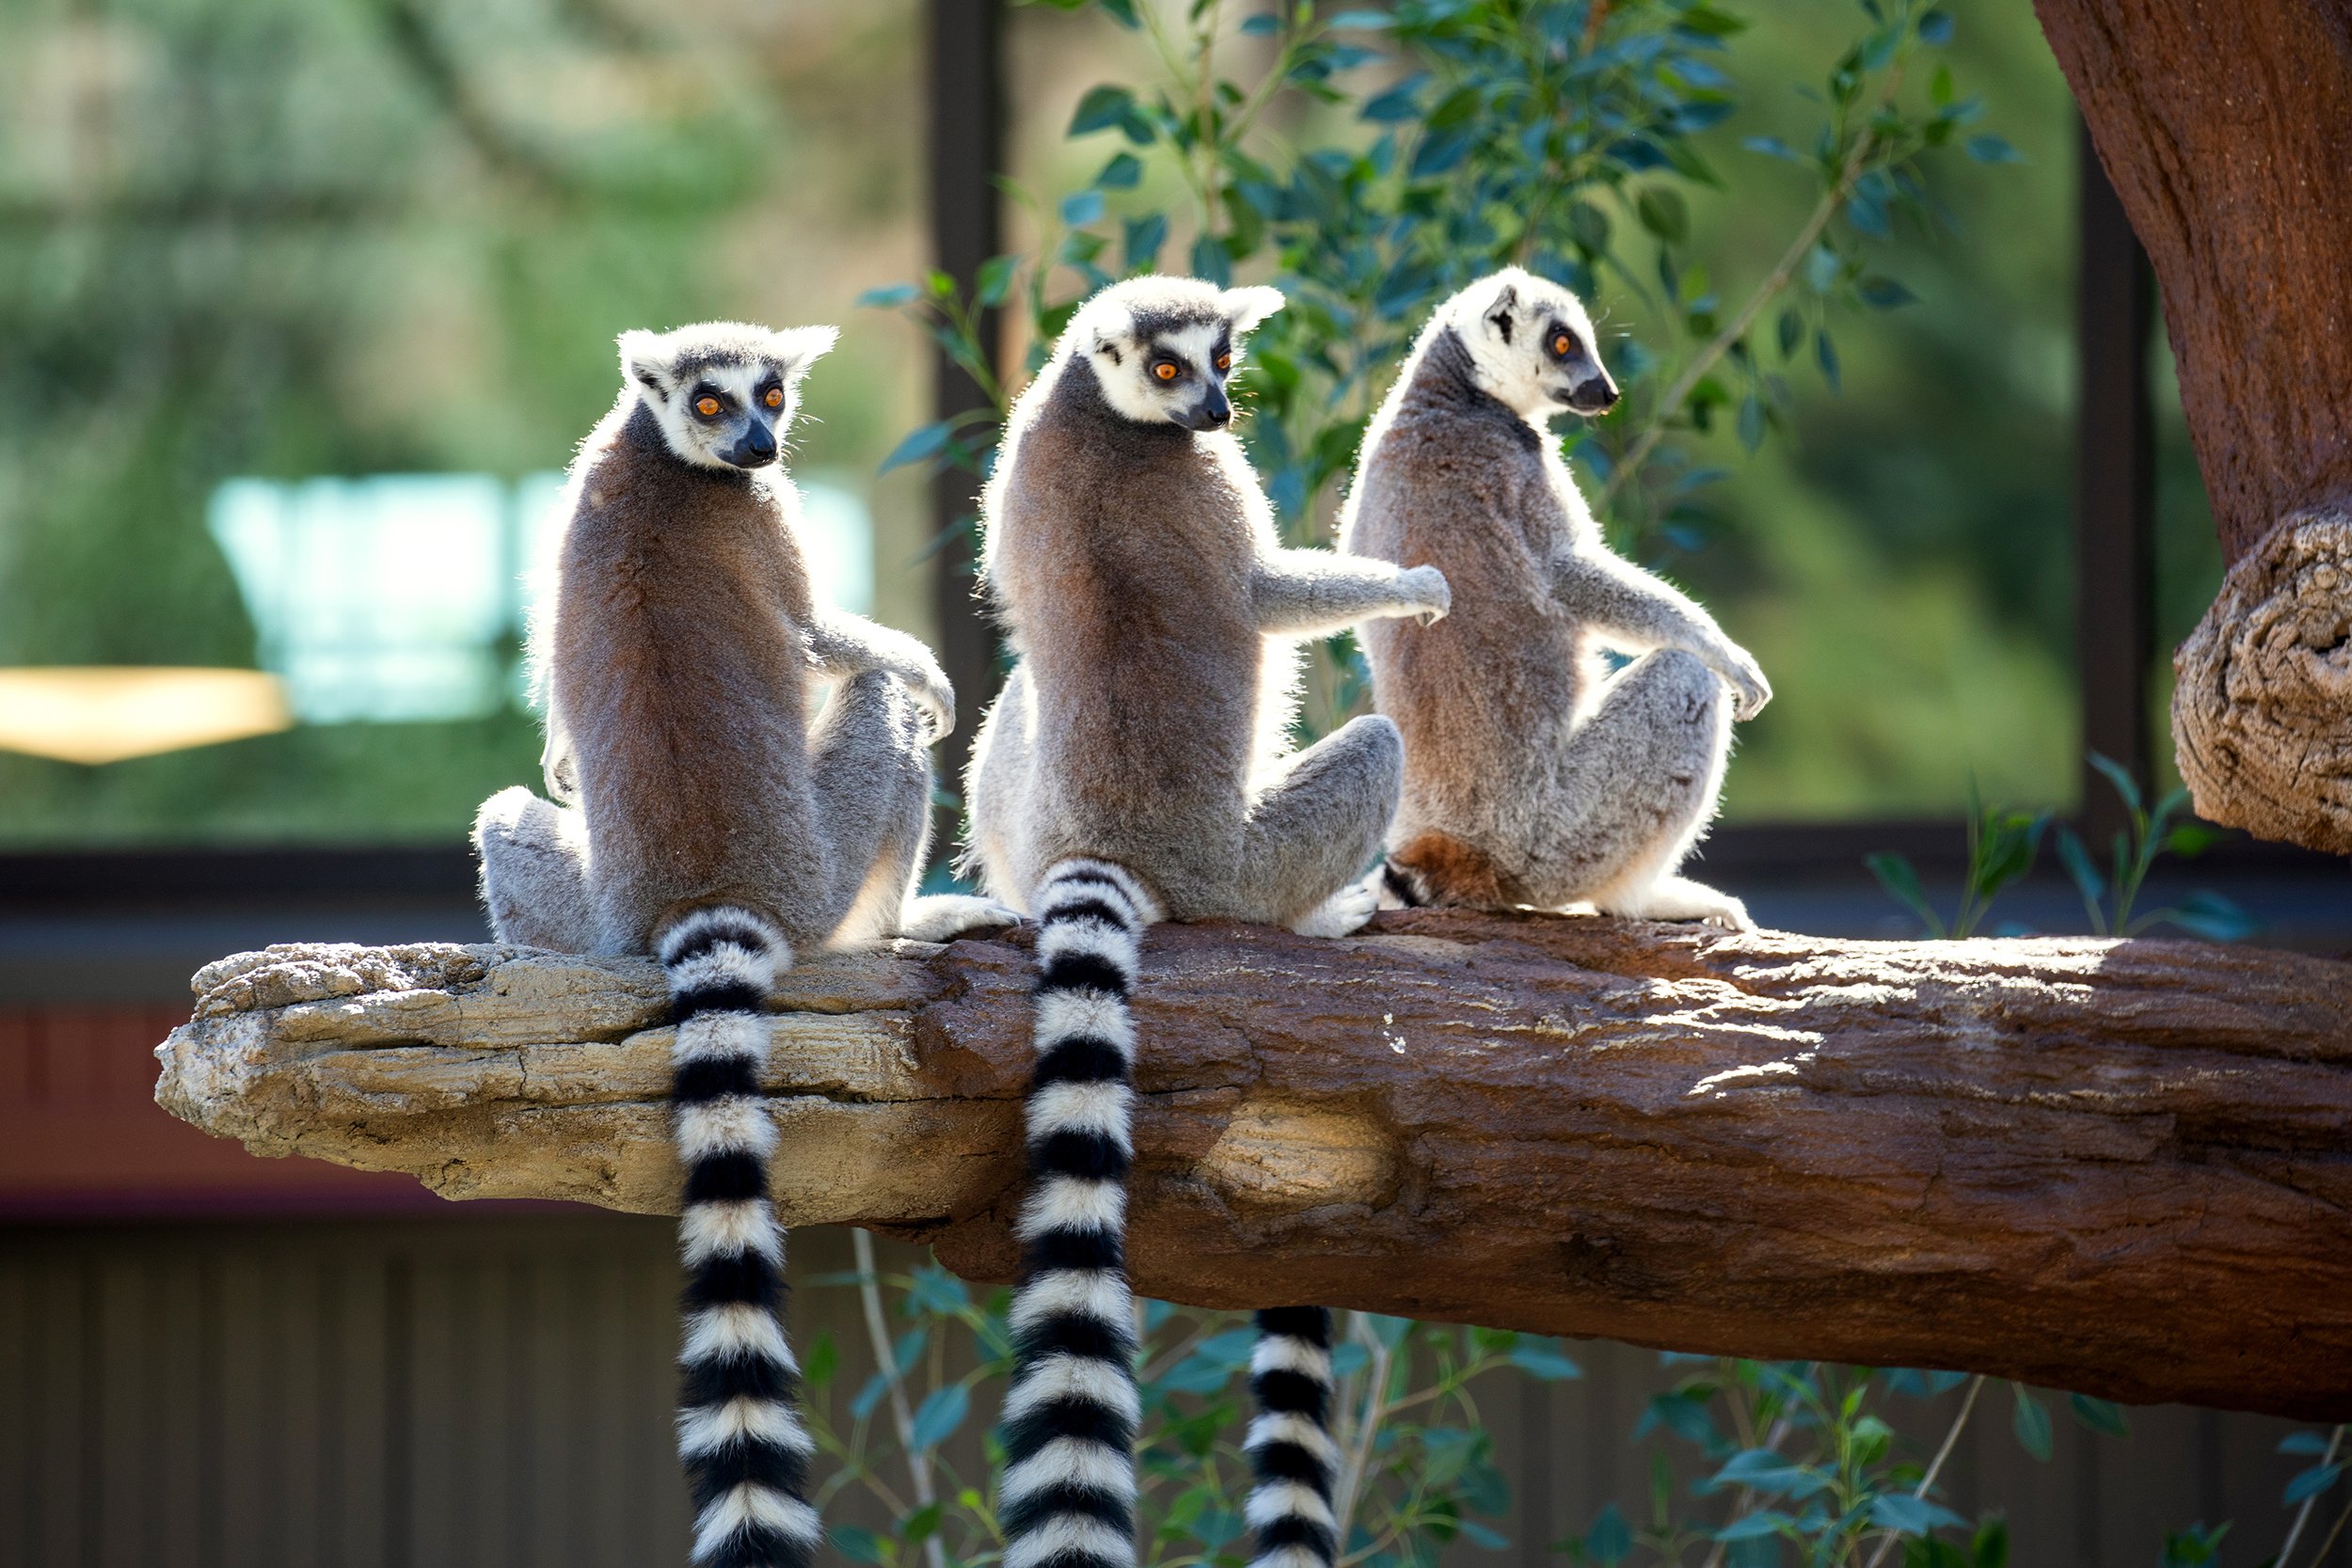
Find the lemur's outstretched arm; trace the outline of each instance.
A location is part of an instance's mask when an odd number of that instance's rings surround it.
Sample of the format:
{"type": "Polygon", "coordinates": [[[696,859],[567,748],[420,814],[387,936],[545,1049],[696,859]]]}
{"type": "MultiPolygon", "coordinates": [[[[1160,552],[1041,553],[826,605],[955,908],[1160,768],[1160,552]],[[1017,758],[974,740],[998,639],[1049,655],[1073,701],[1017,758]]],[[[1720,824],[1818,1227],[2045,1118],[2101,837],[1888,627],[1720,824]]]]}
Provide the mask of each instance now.
{"type": "Polygon", "coordinates": [[[847,678],[868,670],[880,670],[904,680],[930,719],[934,740],[953,732],[955,721],[955,692],[930,648],[916,639],[855,614],[819,608],[805,635],[808,656],[813,672],[830,678],[847,678]]]}
{"type": "Polygon", "coordinates": [[[1704,609],[1666,582],[1603,550],[1558,554],[1551,562],[1551,594],[1569,613],[1608,639],[1621,641],[1641,651],[1671,646],[1692,654],[1723,678],[1734,690],[1736,718],[1750,719],[1771,700],[1772,689],[1756,661],[1725,634],[1704,609]]]}
{"type": "Polygon", "coordinates": [[[1417,615],[1426,624],[1443,616],[1450,608],[1450,592],[1442,575],[1432,565],[1400,568],[1388,562],[1310,549],[1278,549],[1260,555],[1255,564],[1252,586],[1257,620],[1263,632],[1308,636],[1332,634],[1366,618],[1417,615]]]}

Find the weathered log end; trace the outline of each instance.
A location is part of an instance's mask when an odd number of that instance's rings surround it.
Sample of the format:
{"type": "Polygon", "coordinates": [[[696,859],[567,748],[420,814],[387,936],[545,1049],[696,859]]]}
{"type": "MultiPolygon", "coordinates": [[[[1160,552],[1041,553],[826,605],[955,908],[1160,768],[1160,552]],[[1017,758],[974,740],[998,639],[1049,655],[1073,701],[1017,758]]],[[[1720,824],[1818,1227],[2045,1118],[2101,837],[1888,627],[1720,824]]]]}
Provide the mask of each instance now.
{"type": "MultiPolygon", "coordinates": [[[[2308,1417],[2352,1415],[2352,966],[2288,953],[2163,941],[1848,942],[1597,919],[1409,911],[1340,942],[1233,924],[1153,927],[1135,1003],[1138,1038],[1131,1260],[1140,1291],[1220,1307],[1307,1302],[1718,1354],[1979,1370],[2136,1402],[2172,1399],[2308,1417]]],[[[679,1178],[665,1128],[670,1036],[656,967],[501,946],[287,947],[211,966],[193,1019],[159,1049],[165,1106],[254,1150],[410,1173],[447,1196],[555,1196],[644,1212],[673,1210],[679,1178]]],[[[812,957],[780,981],[763,1081],[781,1131],[771,1187],[787,1224],[853,1223],[922,1243],[966,1277],[1001,1281],[1013,1268],[1033,970],[1027,932],[812,957]]]]}
{"type": "Polygon", "coordinates": [[[2291,516],[2231,568],[2213,606],[2176,654],[2172,717],[2178,764],[2200,816],[2215,822],[2330,853],[2352,854],[2352,511],[2328,507],[2291,516]]]}

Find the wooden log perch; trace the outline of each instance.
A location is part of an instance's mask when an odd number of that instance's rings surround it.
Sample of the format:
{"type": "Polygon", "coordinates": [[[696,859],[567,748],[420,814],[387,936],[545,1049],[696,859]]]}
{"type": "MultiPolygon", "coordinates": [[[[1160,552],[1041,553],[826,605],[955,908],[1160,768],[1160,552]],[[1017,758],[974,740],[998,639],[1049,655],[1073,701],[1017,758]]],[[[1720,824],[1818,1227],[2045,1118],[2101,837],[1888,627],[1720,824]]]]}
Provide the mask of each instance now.
{"type": "MultiPolygon", "coordinates": [[[[1598,919],[1409,912],[1338,942],[1232,925],[1154,927],[1145,945],[1133,1257],[1142,1291],[1215,1307],[1306,1301],[1699,1352],[1979,1371],[2132,1402],[2176,1400],[2320,1419],[2352,1417],[2352,965],[2274,952],[2175,942],[2040,940],[1898,943],[1745,936],[1598,919]]],[[[664,1132],[669,1031],[654,966],[495,946],[288,947],[222,960],[198,974],[196,1016],[158,1049],[164,1106],[254,1150],[412,1173],[444,1196],[558,1197],[647,1212],[671,1209],[676,1174],[664,1132]]],[[[947,1267],[982,1281],[1009,1277],[1028,1035],[1026,937],[814,958],[780,988],[768,1078],[783,1132],[773,1185],[787,1224],[854,1223],[931,1244],[947,1267]]]]}

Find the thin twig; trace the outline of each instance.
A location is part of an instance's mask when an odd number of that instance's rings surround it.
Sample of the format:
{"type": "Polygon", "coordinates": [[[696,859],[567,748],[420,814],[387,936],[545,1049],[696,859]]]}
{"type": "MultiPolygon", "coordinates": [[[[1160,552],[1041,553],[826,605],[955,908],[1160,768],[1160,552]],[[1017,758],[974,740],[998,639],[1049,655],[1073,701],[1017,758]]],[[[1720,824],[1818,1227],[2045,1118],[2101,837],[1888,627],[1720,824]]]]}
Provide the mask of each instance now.
{"type": "Polygon", "coordinates": [[[1690,362],[1666,394],[1654,406],[1653,420],[1613,470],[1600,497],[1603,511],[1640,468],[1665,435],[1670,420],[1697,385],[1746,334],[1762,309],[1784,290],[1846,198],[1878,138],[1871,123],[1895,95],[1903,75],[1899,63],[1890,71],[1868,119],[1831,186],[1826,189],[1789,247],[1731,321],[1690,362]]]}
{"type": "MultiPolygon", "coordinates": [[[[1778,1445],[1786,1436],[1793,1419],[1793,1408],[1786,1408],[1768,1430],[1760,1447],[1768,1450],[1776,1450],[1778,1445]]],[[[1718,1540],[1702,1568],[1720,1568],[1727,1551],[1727,1543],[1718,1540]]],[[[1731,1511],[1731,1518],[1736,1519],[1755,1496],[1753,1489],[1743,1486],[1735,1497],[1731,1511]]],[[[1807,1362],[1796,1376],[1802,1378],[1810,1371],[1811,1364],[1807,1362]]]]}
{"type": "MultiPolygon", "coordinates": [[[[1985,1374],[1978,1374],[1972,1379],[1962,1406],[1931,1464],[1913,1494],[1914,1498],[1924,1499],[1954,1448],[1963,1429],[1968,1420],[1986,1379],[1985,1374]]],[[[1899,1537],[1890,1532],[1882,1539],[1877,1550],[1867,1563],[1867,1568],[1879,1568],[1899,1537]]]]}
{"type": "MultiPolygon", "coordinates": [[[[2275,1568],[2289,1568],[2291,1555],[2315,1506],[2319,1493],[2314,1493],[2304,1499],[2287,1536],[2274,1561],[2275,1568]]],[[[2331,1464],[2347,1430],[2346,1424],[2338,1424],[2332,1431],[2328,1448],[2320,1462],[2322,1466],[2331,1464]]],[[[2323,1547],[2321,1558],[2326,1555],[2323,1547]]]]}
{"type": "Polygon", "coordinates": [[[1336,1494],[1334,1513],[1343,1546],[1353,1518],[1374,1440],[1385,1414],[1386,1389],[1391,1364],[1390,1351],[1377,1336],[1365,1326],[1365,1318],[1359,1313],[1351,1317],[1351,1332],[1366,1344],[1369,1356],[1366,1391],[1361,1412],[1336,1494]]]}
{"type": "MultiPolygon", "coordinates": [[[[2348,1503],[2346,1508],[2337,1518],[2328,1534],[2319,1547],[2312,1560],[2314,1567],[2325,1562],[2331,1549],[2344,1530],[2347,1523],[2352,1521],[2352,1503],[2348,1503]]],[[[2282,1560],[2277,1568],[2286,1568],[2282,1560]]]]}
{"type": "MultiPolygon", "coordinates": [[[[864,1228],[852,1228],[852,1245],[865,1320],[880,1370],[883,1372],[892,1418],[906,1459],[917,1509],[929,1507],[935,1499],[930,1458],[914,1444],[912,1414],[904,1391],[883,1310],[871,1237],[864,1228]]],[[[944,1545],[936,1531],[924,1543],[928,1568],[946,1568],[944,1545]]]]}

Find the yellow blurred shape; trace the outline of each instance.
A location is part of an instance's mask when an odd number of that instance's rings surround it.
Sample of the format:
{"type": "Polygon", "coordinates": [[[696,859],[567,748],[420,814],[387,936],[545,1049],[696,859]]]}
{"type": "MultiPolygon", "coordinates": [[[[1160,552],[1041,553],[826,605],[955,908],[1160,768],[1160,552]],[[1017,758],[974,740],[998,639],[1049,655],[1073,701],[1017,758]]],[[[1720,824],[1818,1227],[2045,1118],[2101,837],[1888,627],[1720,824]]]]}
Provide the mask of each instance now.
{"type": "Polygon", "coordinates": [[[178,667],[56,667],[0,669],[0,749],[91,766],[282,731],[294,721],[278,677],[259,671],[178,667]]]}

